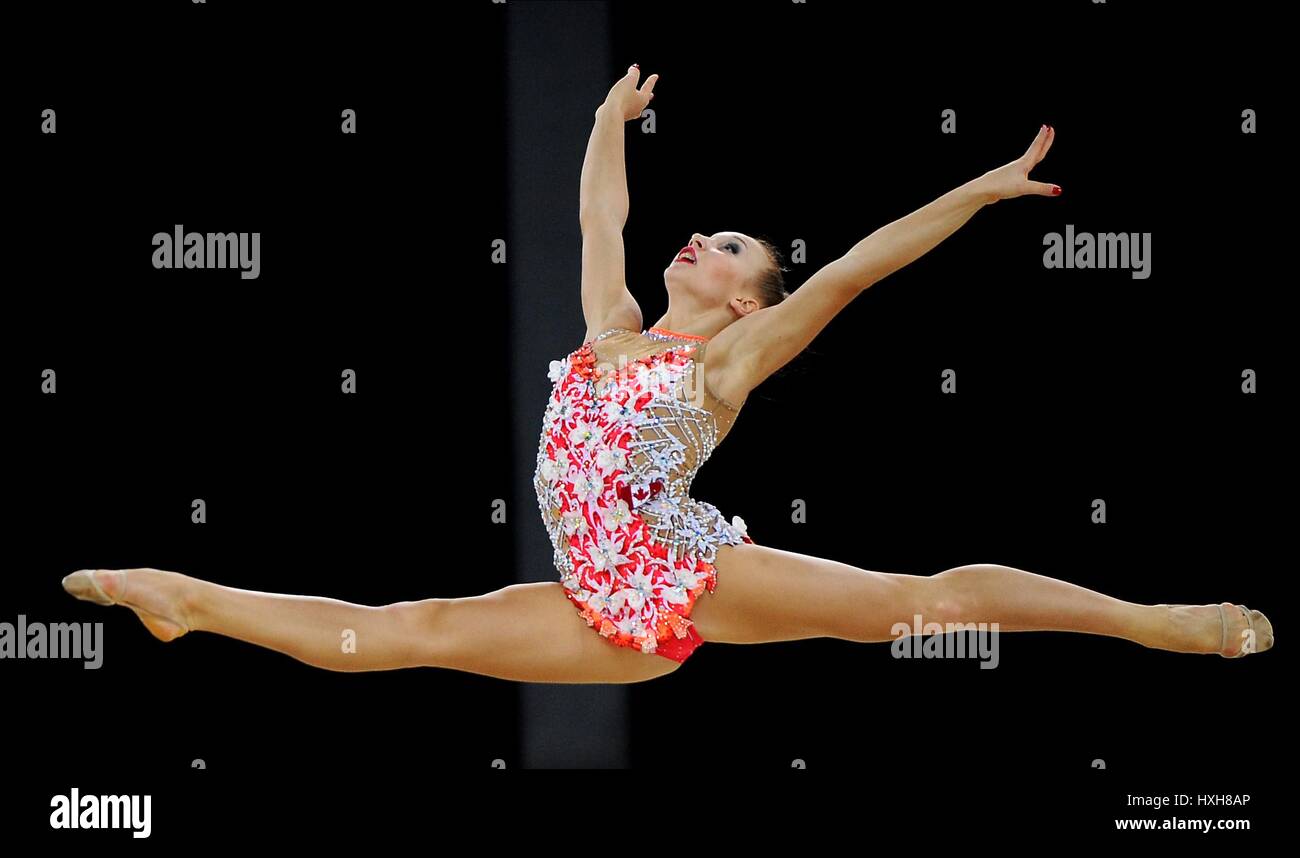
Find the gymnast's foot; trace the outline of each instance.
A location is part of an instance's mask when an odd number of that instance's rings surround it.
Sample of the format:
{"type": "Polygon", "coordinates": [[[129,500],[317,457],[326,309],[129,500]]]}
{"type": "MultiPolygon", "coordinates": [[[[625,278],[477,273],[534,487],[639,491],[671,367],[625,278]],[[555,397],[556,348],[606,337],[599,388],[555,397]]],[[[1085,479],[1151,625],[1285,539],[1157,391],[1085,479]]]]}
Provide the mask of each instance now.
{"type": "Polygon", "coordinates": [[[189,596],[188,577],[175,572],[147,568],[118,570],[80,570],[65,577],[62,582],[65,590],[78,598],[104,605],[122,604],[134,611],[151,634],[163,641],[171,641],[187,633],[193,628],[189,596]]]}
{"type": "Polygon", "coordinates": [[[1265,651],[1273,647],[1274,639],[1273,629],[1267,617],[1259,611],[1225,602],[1218,605],[1161,605],[1168,608],[1174,621],[1175,637],[1178,641],[1177,652],[1214,653],[1231,658],[1265,651]]]}

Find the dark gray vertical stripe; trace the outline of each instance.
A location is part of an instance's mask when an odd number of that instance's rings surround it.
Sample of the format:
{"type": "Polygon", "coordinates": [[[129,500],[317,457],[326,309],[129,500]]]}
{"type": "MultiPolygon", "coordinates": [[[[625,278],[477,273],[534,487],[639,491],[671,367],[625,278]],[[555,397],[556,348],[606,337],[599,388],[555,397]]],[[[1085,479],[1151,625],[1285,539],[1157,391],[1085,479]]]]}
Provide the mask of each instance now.
{"type": "MultiPolygon", "coordinates": [[[[558,580],[549,539],[541,520],[531,482],[550,382],[547,377],[548,364],[579,345],[585,332],[580,301],[581,236],[577,219],[579,179],[594,112],[611,85],[609,11],[605,2],[510,2],[507,21],[507,113],[509,202],[507,253],[513,379],[513,452],[517,465],[510,515],[516,529],[517,575],[519,582],[558,580]]],[[[525,684],[520,689],[522,767],[624,767],[628,761],[627,691],[620,685],[525,684]]],[[[573,622],[595,635],[574,610],[573,622]]]]}

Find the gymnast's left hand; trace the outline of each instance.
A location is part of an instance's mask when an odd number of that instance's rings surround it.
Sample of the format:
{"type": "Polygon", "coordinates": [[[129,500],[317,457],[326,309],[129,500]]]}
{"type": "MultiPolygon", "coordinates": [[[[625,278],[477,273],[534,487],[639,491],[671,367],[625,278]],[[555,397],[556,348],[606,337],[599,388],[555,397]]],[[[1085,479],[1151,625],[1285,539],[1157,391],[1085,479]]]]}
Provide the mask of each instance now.
{"type": "Polygon", "coordinates": [[[1054,141],[1054,129],[1044,124],[1026,152],[1016,160],[984,174],[977,181],[988,202],[1028,195],[1058,196],[1061,188],[1053,184],[1029,179],[1028,174],[1045,156],[1054,141]]]}

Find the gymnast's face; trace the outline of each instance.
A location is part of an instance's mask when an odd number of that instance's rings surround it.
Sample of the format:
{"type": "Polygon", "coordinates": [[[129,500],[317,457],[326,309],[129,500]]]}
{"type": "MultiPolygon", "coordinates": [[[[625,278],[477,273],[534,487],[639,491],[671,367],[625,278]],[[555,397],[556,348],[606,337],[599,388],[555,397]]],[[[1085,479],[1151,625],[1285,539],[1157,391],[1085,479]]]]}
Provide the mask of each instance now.
{"type": "Polygon", "coordinates": [[[673,261],[664,272],[665,284],[671,294],[688,294],[693,302],[705,307],[729,304],[739,317],[760,307],[760,301],[754,285],[766,268],[772,264],[767,252],[757,240],[738,232],[720,232],[708,237],[695,232],[688,244],[679,250],[673,261]]]}

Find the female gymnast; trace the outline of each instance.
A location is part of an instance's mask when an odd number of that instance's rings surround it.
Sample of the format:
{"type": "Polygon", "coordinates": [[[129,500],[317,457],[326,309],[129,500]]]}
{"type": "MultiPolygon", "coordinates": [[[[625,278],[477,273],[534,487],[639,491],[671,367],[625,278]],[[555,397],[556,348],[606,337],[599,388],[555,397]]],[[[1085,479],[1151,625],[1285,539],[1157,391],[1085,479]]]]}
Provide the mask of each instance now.
{"type": "Polygon", "coordinates": [[[130,607],[154,636],[168,642],[192,631],[208,631],[276,650],[313,666],[342,672],[437,666],[524,682],[631,683],[671,674],[702,641],[745,644],[826,637],[869,643],[896,638],[894,625],[996,623],[999,631],[1054,630],[1120,637],[1150,648],[1236,657],[1273,647],[1273,627],[1262,613],[1226,602],[1206,605],[1138,604],[1023,570],[995,564],[969,564],[928,576],[878,572],[753,543],[739,517],[727,522],[715,506],[689,497],[690,480],[729,430],[750,391],[798,354],[863,289],[931,250],[986,204],[1027,195],[1057,195],[1059,187],[1027,178],[1053,145],[1054,129],[1044,125],[1024,154],[877,230],[787,294],[779,252],[769,242],[736,232],[692,236],[663,273],[670,305],[657,324],[644,331],[641,310],[625,285],[622,231],[628,212],[622,125],[643,114],[658,74],[639,85],[640,69],[633,65],[597,110],[581,176],[582,304],[587,327],[584,345],[549,366],[552,389],[542,428],[533,483],[561,580],[514,585],[471,598],[434,598],[369,607],[323,597],[246,591],[158,569],[80,570],[63,579],[64,588],[78,598],[130,607]]]}

